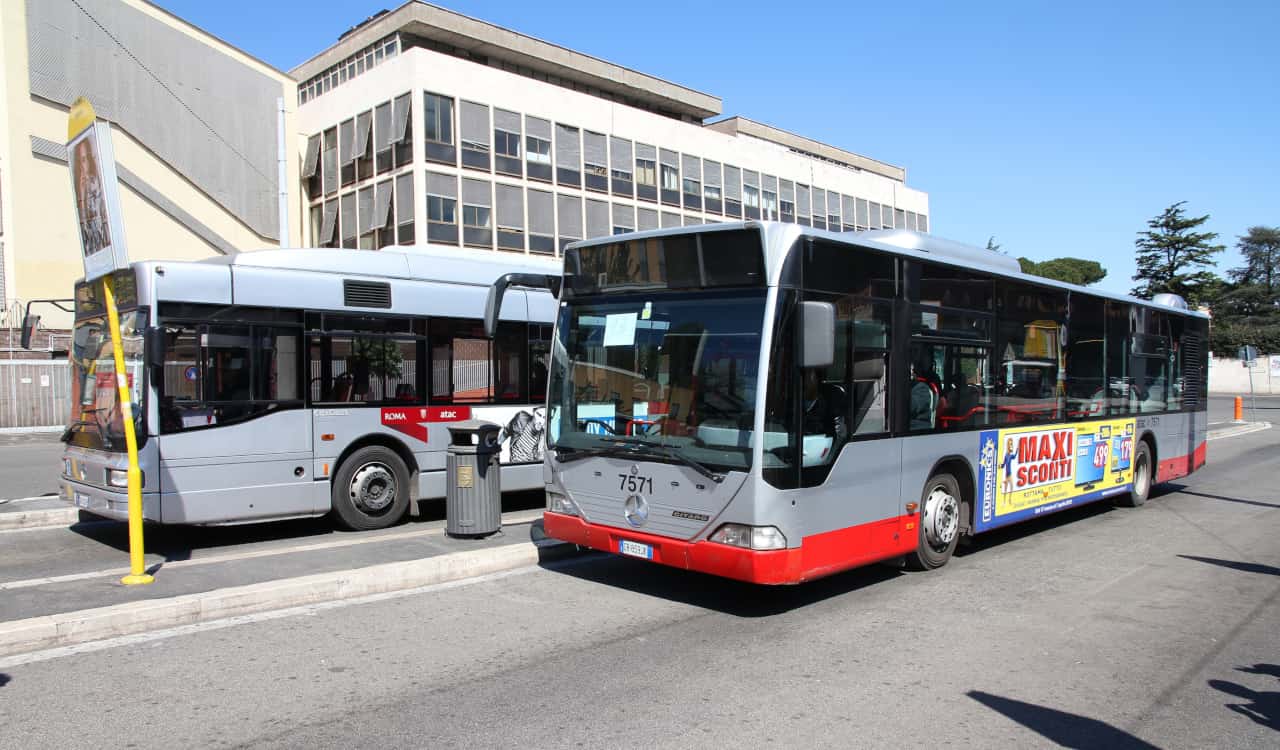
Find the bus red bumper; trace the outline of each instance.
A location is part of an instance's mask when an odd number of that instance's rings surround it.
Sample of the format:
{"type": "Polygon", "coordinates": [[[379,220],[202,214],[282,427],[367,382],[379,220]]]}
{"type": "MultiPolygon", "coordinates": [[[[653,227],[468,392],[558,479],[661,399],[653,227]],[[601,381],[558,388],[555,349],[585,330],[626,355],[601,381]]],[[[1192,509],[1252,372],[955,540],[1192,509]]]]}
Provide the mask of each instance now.
{"type": "Polygon", "coordinates": [[[916,537],[914,514],[803,538],[802,547],[772,551],[757,551],[703,540],[691,542],[585,522],[582,518],[549,512],[544,512],[544,530],[548,536],[585,547],[619,555],[622,541],[638,542],[649,547],[652,562],[758,584],[795,584],[872,562],[902,555],[914,548],[916,537]]]}

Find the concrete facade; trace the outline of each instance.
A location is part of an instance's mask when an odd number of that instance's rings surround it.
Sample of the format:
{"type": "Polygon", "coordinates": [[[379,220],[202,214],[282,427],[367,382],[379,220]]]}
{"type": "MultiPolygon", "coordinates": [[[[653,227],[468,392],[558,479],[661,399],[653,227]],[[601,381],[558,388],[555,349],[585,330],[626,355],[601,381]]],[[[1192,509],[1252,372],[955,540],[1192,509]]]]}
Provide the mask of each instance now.
{"type": "MultiPolygon", "coordinates": [[[[75,280],[83,275],[69,174],[62,146],[66,140],[68,104],[78,95],[88,96],[101,118],[111,121],[127,242],[131,259],[194,259],[241,250],[278,246],[276,158],[277,98],[285,99],[287,128],[293,126],[297,87],[290,77],[143,0],[80,0],[79,6],[62,0],[0,0],[0,239],[0,295],[10,319],[16,306],[29,299],[70,297],[75,280]],[[252,98],[241,97],[241,84],[254,93],[252,98]]],[[[301,243],[301,218],[294,210],[286,243],[301,243]]],[[[69,323],[52,308],[43,308],[44,323],[58,327],[69,323]]],[[[286,181],[285,189],[297,195],[297,181],[286,181]]]]}
{"type": "Polygon", "coordinates": [[[738,116],[703,124],[721,112],[718,98],[423,3],[411,2],[362,24],[333,46],[290,72],[299,82],[298,128],[309,136],[298,144],[308,216],[306,239],[309,245],[374,248],[397,242],[427,241],[476,248],[553,254],[568,241],[625,230],[750,218],[772,218],[843,230],[894,227],[928,230],[928,194],[905,186],[906,170],[738,116]],[[411,109],[402,143],[397,100],[411,109]],[[652,194],[641,194],[641,174],[651,177],[652,194]]]}

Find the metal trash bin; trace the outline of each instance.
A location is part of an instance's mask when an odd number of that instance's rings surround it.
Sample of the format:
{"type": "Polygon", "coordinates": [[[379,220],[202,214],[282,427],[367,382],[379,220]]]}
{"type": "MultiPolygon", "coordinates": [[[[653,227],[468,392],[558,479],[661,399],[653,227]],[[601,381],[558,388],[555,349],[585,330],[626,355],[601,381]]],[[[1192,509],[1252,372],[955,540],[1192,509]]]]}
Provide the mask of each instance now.
{"type": "Polygon", "coordinates": [[[466,420],[448,425],[451,437],[446,460],[446,534],[455,537],[482,537],[495,533],[501,528],[500,439],[501,427],[496,424],[475,420],[466,420]]]}

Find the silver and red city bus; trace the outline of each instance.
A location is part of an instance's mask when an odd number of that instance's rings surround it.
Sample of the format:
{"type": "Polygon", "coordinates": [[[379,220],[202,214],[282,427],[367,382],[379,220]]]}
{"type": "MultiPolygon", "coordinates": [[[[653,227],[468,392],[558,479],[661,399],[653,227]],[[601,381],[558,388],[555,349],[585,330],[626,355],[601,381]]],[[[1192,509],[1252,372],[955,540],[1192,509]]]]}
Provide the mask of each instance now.
{"type": "MultiPolygon", "coordinates": [[[[899,555],[919,570],[947,563],[960,538],[1103,498],[1141,506],[1153,484],[1188,474],[1205,463],[1207,319],[1174,297],[1146,301],[1027,276],[1006,256],[908,231],[834,233],[787,224],[749,222],[638,233],[570,245],[565,256],[548,395],[546,533],[588,547],[756,583],[796,583],[899,555]]],[[[495,283],[491,303],[509,286],[534,285],[538,279],[511,277],[495,283]]]]}
{"type": "MultiPolygon", "coordinates": [[[[332,514],[345,526],[362,529],[388,526],[403,518],[413,501],[445,496],[446,423],[476,417],[504,426],[504,490],[541,488],[543,411],[554,298],[544,291],[523,292],[505,302],[496,338],[485,337],[482,320],[485,296],[496,271],[558,271],[555,261],[425,248],[384,250],[267,250],[197,262],[140,262],[114,276],[139,437],[145,519],[165,524],[226,524],[332,514]]],[[[127,514],[125,441],[116,395],[112,349],[100,284],[80,284],[76,288],[72,378],[73,408],[65,434],[62,498],[91,513],[123,520],[127,514]]]]}

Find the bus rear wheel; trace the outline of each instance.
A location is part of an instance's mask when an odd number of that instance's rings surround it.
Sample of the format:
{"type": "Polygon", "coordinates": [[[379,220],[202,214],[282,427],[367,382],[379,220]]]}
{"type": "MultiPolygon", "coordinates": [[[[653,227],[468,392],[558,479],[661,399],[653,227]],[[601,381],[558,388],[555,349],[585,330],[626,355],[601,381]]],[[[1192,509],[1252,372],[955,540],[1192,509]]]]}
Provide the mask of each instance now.
{"type": "Polygon", "coordinates": [[[1120,495],[1118,504],[1129,507],[1138,507],[1143,505],[1149,497],[1153,479],[1151,452],[1148,442],[1144,440],[1140,440],[1135,448],[1133,460],[1133,482],[1131,491],[1127,494],[1120,495]]]}
{"type": "Polygon", "coordinates": [[[410,502],[410,480],[408,470],[401,458],[392,449],[375,445],[361,448],[352,453],[339,469],[333,480],[331,501],[334,514],[342,525],[351,530],[369,530],[389,527],[404,517],[410,502]]]}
{"type": "Polygon", "coordinates": [[[917,524],[918,532],[917,549],[905,557],[908,569],[924,571],[938,568],[948,563],[956,548],[960,534],[960,518],[963,506],[958,482],[950,473],[932,475],[926,484],[921,498],[917,524]]]}

